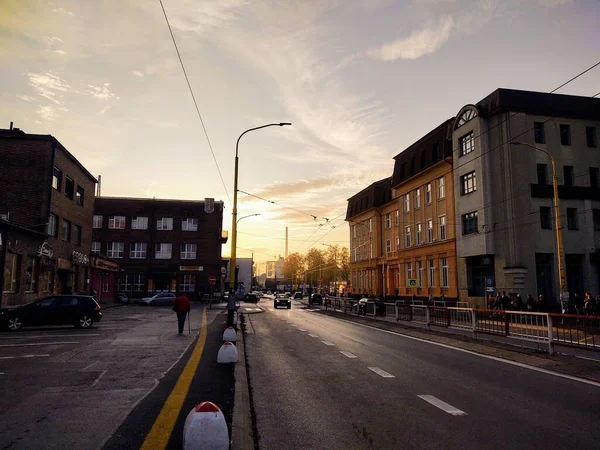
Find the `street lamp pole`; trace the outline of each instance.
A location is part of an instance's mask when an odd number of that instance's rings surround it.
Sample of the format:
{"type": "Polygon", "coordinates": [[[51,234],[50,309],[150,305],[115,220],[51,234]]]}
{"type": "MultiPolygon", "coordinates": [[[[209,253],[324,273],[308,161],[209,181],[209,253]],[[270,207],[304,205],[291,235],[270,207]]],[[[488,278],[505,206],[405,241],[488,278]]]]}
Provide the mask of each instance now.
{"type": "Polygon", "coordinates": [[[231,247],[230,270],[234,270],[234,277],[230,273],[229,281],[230,291],[234,291],[237,286],[235,284],[235,271],[237,255],[236,249],[237,241],[237,200],[238,186],[239,146],[240,139],[247,133],[253,131],[273,126],[282,126],[291,125],[291,123],[270,123],[262,126],[251,128],[243,132],[238,138],[236,144],[236,149],[234,169],[234,196],[232,216],[232,242],[231,247]]]}
{"type": "Polygon", "coordinates": [[[560,296],[561,301],[563,301],[563,292],[567,292],[567,285],[564,261],[564,252],[562,236],[562,229],[560,215],[558,189],[558,178],[556,172],[555,161],[552,155],[546,150],[524,142],[511,142],[512,145],[522,145],[545,153],[548,157],[551,163],[553,175],[553,187],[554,197],[553,201],[555,214],[556,241],[557,245],[558,273],[560,296]]]}

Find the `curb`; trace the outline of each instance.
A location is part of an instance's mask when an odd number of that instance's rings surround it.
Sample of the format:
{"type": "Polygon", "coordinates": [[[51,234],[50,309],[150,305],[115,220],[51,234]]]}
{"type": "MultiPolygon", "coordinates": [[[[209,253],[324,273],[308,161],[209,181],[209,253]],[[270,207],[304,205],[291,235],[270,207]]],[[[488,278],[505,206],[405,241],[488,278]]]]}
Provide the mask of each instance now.
{"type": "Polygon", "coordinates": [[[233,416],[231,450],[254,450],[254,440],[251,410],[249,387],[246,363],[244,334],[240,330],[240,337],[237,342],[238,344],[239,359],[235,368],[235,386],[233,416]]]}

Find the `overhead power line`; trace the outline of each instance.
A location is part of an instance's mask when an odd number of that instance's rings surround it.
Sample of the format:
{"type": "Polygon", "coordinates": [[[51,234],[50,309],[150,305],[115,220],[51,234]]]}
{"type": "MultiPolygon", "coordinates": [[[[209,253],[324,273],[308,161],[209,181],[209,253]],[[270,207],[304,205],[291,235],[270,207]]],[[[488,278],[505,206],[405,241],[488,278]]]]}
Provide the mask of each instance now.
{"type": "MultiPolygon", "coordinates": [[[[308,213],[304,211],[299,210],[295,208],[283,205],[279,203],[247,192],[242,190],[238,189],[238,192],[240,192],[244,194],[261,200],[281,207],[290,210],[294,211],[307,216],[312,217],[315,221],[317,220],[317,216],[313,214],[308,213]]],[[[324,218],[323,219],[327,221],[330,219],[324,218]]]]}
{"type": "Polygon", "coordinates": [[[187,85],[193,101],[197,114],[199,118],[207,141],[214,161],[220,178],[230,205],[232,203],[225,183],[217,160],[206,128],[201,114],[192,88],[181,56],[177,44],[164,6],[162,0],[159,0],[167,24],[176,52],[186,80],[187,85]]]}

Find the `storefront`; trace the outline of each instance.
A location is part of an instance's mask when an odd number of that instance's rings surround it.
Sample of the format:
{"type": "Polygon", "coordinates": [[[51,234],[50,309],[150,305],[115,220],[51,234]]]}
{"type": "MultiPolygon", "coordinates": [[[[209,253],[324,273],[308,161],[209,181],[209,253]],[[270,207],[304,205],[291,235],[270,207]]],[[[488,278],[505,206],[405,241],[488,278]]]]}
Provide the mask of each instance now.
{"type": "Polygon", "coordinates": [[[117,283],[117,275],[119,272],[119,264],[112,260],[95,255],[90,259],[90,282],[91,292],[96,291],[96,300],[100,303],[114,302],[118,290],[117,283]]]}

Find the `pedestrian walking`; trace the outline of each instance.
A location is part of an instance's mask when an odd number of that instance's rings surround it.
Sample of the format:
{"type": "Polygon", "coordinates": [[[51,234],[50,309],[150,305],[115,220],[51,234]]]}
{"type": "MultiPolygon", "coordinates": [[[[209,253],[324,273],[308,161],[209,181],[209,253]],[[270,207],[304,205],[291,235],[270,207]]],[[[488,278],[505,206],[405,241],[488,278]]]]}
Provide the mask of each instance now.
{"type": "Polygon", "coordinates": [[[178,321],[178,331],[179,335],[183,335],[183,332],[187,316],[191,309],[191,303],[188,297],[184,294],[183,294],[176,298],[174,302],[173,311],[176,312],[178,321]]]}

